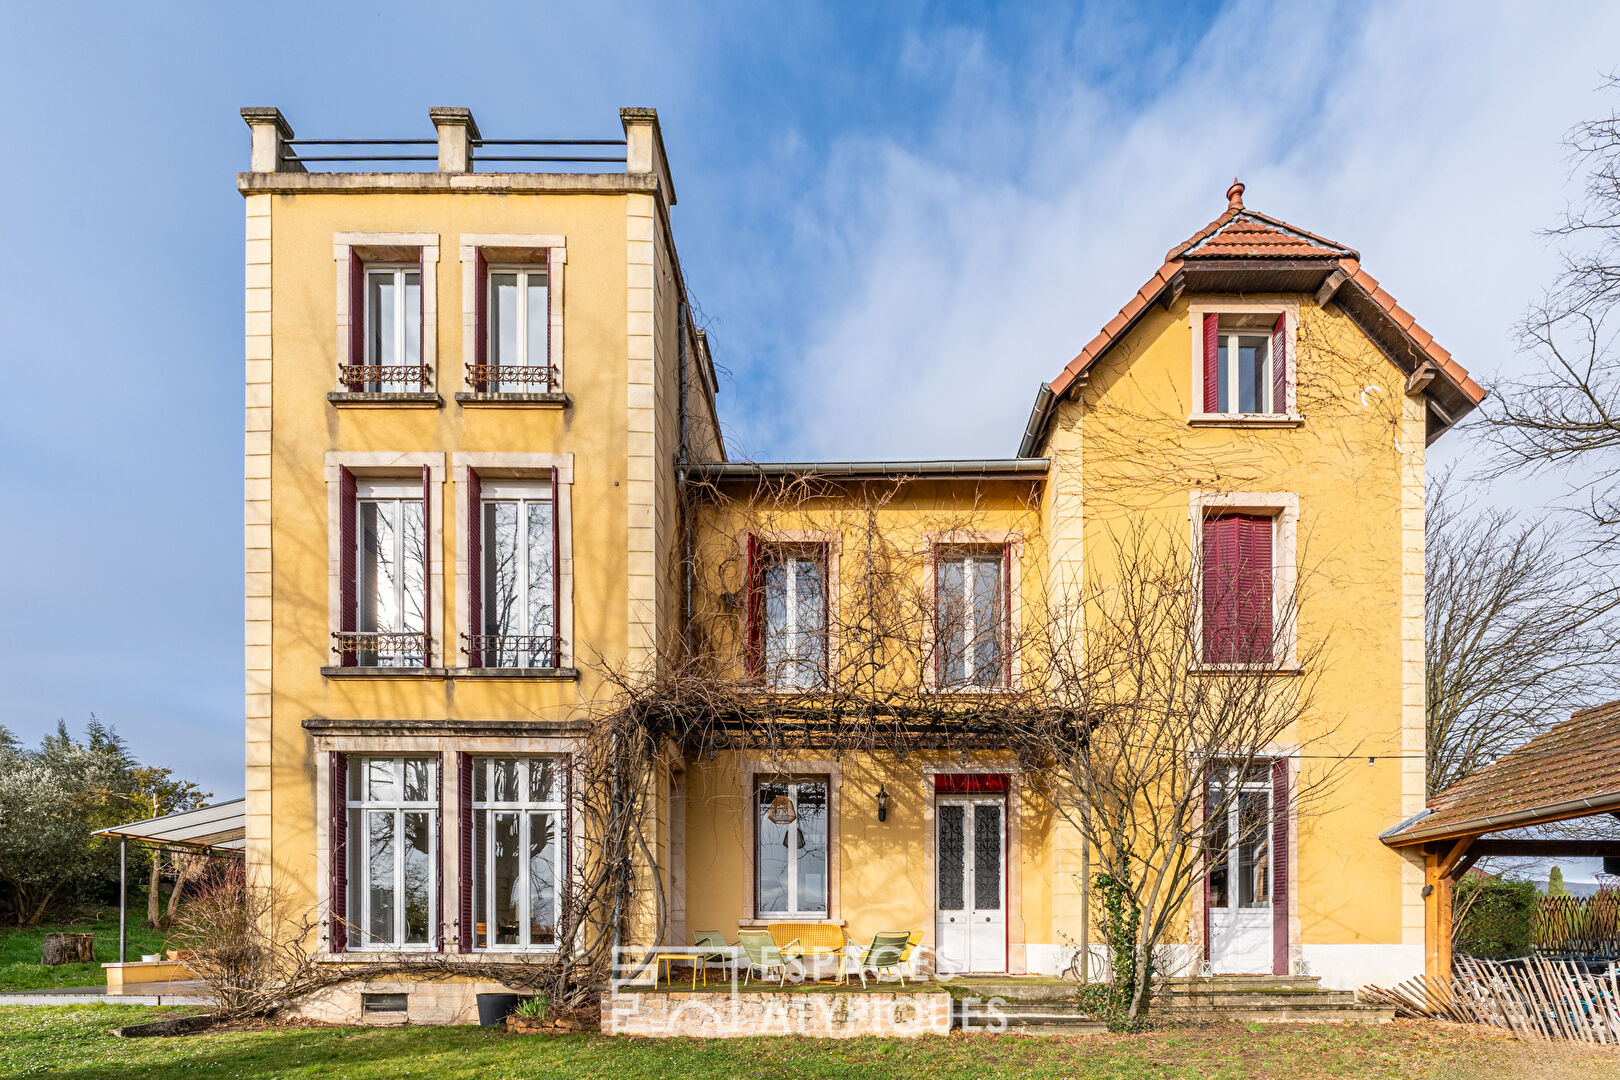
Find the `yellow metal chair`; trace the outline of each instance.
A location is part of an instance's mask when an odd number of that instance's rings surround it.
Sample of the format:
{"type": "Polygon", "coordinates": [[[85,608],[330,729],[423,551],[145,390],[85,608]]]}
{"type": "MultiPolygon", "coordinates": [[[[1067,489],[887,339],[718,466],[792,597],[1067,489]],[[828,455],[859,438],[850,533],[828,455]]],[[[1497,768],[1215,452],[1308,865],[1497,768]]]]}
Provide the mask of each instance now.
{"type": "Polygon", "coordinates": [[[809,966],[806,960],[823,957],[834,959],[837,969],[837,978],[842,978],[844,965],[843,959],[847,943],[842,926],[834,923],[818,922],[782,922],[768,924],[767,929],[784,957],[797,960],[808,973],[809,966]]]}

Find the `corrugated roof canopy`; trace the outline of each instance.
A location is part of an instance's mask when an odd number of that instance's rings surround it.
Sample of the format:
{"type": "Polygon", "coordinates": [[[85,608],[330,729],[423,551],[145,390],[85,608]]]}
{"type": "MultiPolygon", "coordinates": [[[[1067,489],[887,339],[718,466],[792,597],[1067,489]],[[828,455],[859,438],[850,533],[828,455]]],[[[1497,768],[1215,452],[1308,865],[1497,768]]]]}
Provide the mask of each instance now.
{"type": "Polygon", "coordinates": [[[1464,837],[1620,810],[1620,705],[1619,701],[1575,712],[1571,718],[1432,797],[1427,810],[1381,835],[1385,843],[1397,847],[1428,841],[1464,837]]]}
{"type": "Polygon", "coordinates": [[[99,830],[98,834],[157,845],[226,852],[242,852],[245,848],[245,799],[239,799],[193,810],[180,812],[99,830]]]}

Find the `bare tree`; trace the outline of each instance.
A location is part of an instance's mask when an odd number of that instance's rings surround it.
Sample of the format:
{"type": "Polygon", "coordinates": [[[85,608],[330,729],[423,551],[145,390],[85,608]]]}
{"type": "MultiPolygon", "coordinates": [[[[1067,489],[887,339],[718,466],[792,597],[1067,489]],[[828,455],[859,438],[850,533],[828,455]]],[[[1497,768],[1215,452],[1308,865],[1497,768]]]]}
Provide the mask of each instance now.
{"type": "MultiPolygon", "coordinates": [[[[1286,779],[1287,801],[1265,812],[1274,790],[1278,746],[1332,736],[1336,725],[1315,702],[1323,641],[1294,646],[1291,616],[1240,623],[1232,640],[1209,640],[1223,631],[1204,616],[1213,608],[1247,604],[1239,586],[1201,575],[1185,542],[1136,525],[1113,539],[1113,571],[1086,584],[1080,634],[1025,645],[1050,656],[1052,704],[1017,725],[1024,756],[1046,766],[1044,793],[1054,808],[1099,855],[1102,871],[1094,883],[1104,902],[1104,929],[1113,953],[1114,1012],[1127,1024],[1144,1019],[1167,945],[1197,946],[1201,935],[1189,931],[1196,893],[1208,879],[1218,891],[1246,884],[1228,879],[1227,855],[1246,847],[1251,887],[1263,900],[1274,883],[1275,854],[1270,850],[1273,817],[1318,806],[1338,773],[1333,761],[1286,779]]],[[[1274,611],[1292,612],[1295,596],[1280,595],[1274,611]]],[[[1052,629],[1074,625],[1061,618],[1044,623],[1052,629]]]]}
{"type": "Polygon", "coordinates": [[[1572,558],[1565,537],[1551,524],[1524,521],[1507,511],[1470,507],[1458,495],[1449,476],[1432,485],[1428,498],[1426,571],[1430,586],[1426,611],[1427,785],[1432,794],[1512,750],[1577,708],[1613,696],[1620,679],[1620,638],[1614,625],[1615,594],[1608,576],[1592,563],[1572,558]]]}
{"type": "MultiPolygon", "coordinates": [[[[1531,305],[1518,325],[1521,349],[1534,365],[1527,373],[1498,382],[1483,414],[1483,429],[1498,453],[1494,474],[1517,472],[1561,475],[1569,486],[1561,505],[1580,514],[1592,528],[1591,550],[1613,554],[1620,522],[1620,480],[1615,453],[1620,449],[1620,355],[1616,354],[1612,320],[1620,294],[1620,112],[1581,123],[1567,134],[1566,143],[1574,169],[1583,175],[1583,196],[1547,234],[1559,244],[1563,270],[1551,286],[1531,305]]],[[[1607,77],[1603,89],[1620,92],[1620,76],[1607,77]]]]}

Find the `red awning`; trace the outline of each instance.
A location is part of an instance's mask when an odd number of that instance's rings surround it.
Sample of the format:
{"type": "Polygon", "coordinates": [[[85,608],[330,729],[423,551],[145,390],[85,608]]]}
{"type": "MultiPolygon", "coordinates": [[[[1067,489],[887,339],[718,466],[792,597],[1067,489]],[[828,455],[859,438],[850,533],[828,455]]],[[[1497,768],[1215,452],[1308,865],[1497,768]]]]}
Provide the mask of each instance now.
{"type": "Polygon", "coordinates": [[[948,774],[937,774],[933,777],[936,794],[960,794],[1005,793],[1009,788],[1009,775],[1000,773],[952,773],[948,774]]]}

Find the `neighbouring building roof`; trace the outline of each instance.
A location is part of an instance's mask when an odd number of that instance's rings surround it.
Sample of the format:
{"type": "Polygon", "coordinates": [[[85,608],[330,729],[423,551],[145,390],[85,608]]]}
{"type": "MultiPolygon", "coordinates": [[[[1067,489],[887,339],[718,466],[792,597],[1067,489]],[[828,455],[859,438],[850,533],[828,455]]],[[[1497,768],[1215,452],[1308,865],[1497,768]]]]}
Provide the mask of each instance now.
{"type": "Polygon", "coordinates": [[[860,478],[864,479],[911,478],[925,479],[953,477],[1039,478],[1048,472],[1049,460],[1045,458],[1015,458],[1009,459],[934,460],[930,461],[806,462],[729,462],[694,464],[688,467],[688,475],[695,479],[757,479],[777,477],[860,478]]]}
{"type": "Polygon", "coordinates": [[[1571,718],[1432,797],[1426,811],[1382,834],[1383,841],[1392,846],[1404,846],[1425,841],[1466,836],[1620,810],[1620,700],[1573,713],[1571,718]]]}
{"type": "Polygon", "coordinates": [[[245,799],[231,801],[98,830],[98,834],[166,847],[177,847],[216,851],[243,851],[245,847],[245,799]]]}
{"type": "Polygon", "coordinates": [[[1244,206],[1242,184],[1235,181],[1227,193],[1228,207],[1222,214],[1168,252],[1160,268],[1040,394],[1019,452],[1025,456],[1035,453],[1054,404],[1133,327],[1154,303],[1168,303],[1184,291],[1213,293],[1322,291],[1347,313],[1410,376],[1429,363],[1436,376],[1425,390],[1436,422],[1431,425],[1431,440],[1484,400],[1485,390],[1360,266],[1360,252],[1244,206]]]}

